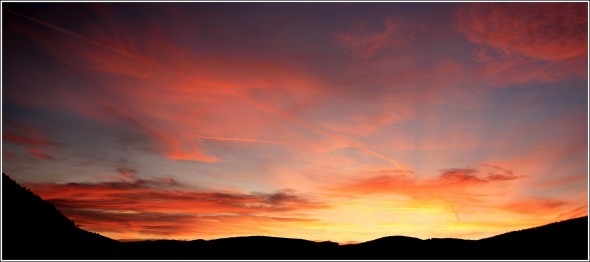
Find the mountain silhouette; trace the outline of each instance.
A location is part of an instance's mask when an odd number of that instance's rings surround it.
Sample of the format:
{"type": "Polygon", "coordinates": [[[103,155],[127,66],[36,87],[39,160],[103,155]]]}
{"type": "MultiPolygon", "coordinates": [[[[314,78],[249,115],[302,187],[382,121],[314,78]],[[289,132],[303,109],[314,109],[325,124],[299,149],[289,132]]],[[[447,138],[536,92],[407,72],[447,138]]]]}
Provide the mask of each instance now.
{"type": "Polygon", "coordinates": [[[333,242],[316,242],[308,240],[265,236],[254,236],[236,237],[207,240],[200,239],[191,241],[161,240],[121,242],[78,228],[76,224],[58,211],[54,205],[42,199],[3,173],[2,184],[2,259],[132,259],[136,260],[205,259],[253,259],[257,260],[302,259],[402,259],[406,260],[449,259],[512,259],[543,260],[588,260],[588,216],[568,220],[528,229],[510,232],[492,237],[478,240],[468,240],[448,238],[435,238],[423,240],[418,238],[403,236],[389,236],[357,244],[339,245],[333,242]]]}

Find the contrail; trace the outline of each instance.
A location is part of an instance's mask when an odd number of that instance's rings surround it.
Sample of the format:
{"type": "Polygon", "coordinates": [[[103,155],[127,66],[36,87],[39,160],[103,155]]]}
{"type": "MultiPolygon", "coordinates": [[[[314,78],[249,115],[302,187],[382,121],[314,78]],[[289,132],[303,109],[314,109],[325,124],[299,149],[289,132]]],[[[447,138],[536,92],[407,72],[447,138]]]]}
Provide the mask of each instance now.
{"type": "Polygon", "coordinates": [[[460,220],[459,216],[454,207],[454,206],[441,195],[439,194],[438,196],[449,206],[451,210],[454,214],[458,221],[460,221],[460,220]]]}
{"type": "Polygon", "coordinates": [[[283,145],[292,145],[292,143],[280,142],[275,141],[261,140],[244,138],[224,137],[202,136],[204,135],[196,135],[194,136],[202,139],[218,141],[233,141],[242,142],[263,143],[274,144],[283,145]]]}
{"type": "Polygon", "coordinates": [[[212,151],[223,147],[223,145],[217,145],[219,146],[215,146],[211,148],[209,148],[206,150],[201,151],[201,153],[204,153],[212,151]]]}
{"type": "Polygon", "coordinates": [[[126,56],[145,61],[150,62],[150,61],[142,57],[113,47],[96,41],[92,39],[79,34],[60,27],[38,19],[28,16],[19,13],[8,9],[3,9],[8,12],[15,15],[51,28],[55,30],[87,42],[115,52],[126,56]]]}
{"type": "Polygon", "coordinates": [[[396,161],[381,154],[371,150],[358,143],[337,135],[328,132],[320,128],[308,123],[297,117],[288,113],[281,111],[244,95],[240,93],[232,91],[226,91],[229,93],[240,98],[258,106],[263,109],[288,119],[300,125],[310,129],[314,131],[332,139],[338,142],[357,149],[365,153],[383,160],[393,165],[398,169],[403,170],[408,170],[396,161]]]}
{"type": "Polygon", "coordinates": [[[434,210],[429,208],[425,208],[405,207],[379,207],[365,206],[351,205],[347,205],[342,207],[358,208],[367,209],[386,210],[404,210],[413,211],[430,210],[434,210]]]}
{"type": "MultiPolygon", "coordinates": [[[[219,88],[223,93],[235,96],[253,104],[260,108],[278,115],[284,118],[292,121],[298,124],[341,143],[359,150],[367,154],[385,161],[393,165],[396,169],[403,170],[408,170],[396,161],[384,155],[374,151],[358,143],[337,135],[333,134],[311,124],[293,115],[275,108],[237,92],[223,88],[219,88]]],[[[87,37],[63,28],[41,20],[18,13],[7,9],[6,11],[12,14],[48,27],[55,30],[74,37],[85,42],[107,49],[122,55],[146,62],[150,64],[177,75],[193,81],[199,82],[199,79],[193,77],[169,68],[154,61],[99,42],[87,37]]]]}

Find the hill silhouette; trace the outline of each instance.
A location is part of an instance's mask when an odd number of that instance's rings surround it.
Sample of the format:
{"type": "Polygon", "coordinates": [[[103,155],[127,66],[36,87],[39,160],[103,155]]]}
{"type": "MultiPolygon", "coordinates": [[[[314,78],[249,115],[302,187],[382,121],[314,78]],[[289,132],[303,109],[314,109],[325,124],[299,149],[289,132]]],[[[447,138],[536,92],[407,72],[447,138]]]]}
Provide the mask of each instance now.
{"type": "Polygon", "coordinates": [[[110,252],[115,252],[119,242],[103,236],[80,229],[73,222],[58,211],[53,204],[43,200],[38,196],[20,185],[3,173],[2,182],[2,259],[73,259],[94,258],[99,259],[116,256],[110,252]]]}
{"type": "Polygon", "coordinates": [[[2,220],[3,226],[2,259],[143,259],[147,260],[160,259],[270,259],[274,260],[283,259],[420,259],[515,259],[588,260],[588,216],[568,220],[528,229],[510,232],[492,237],[478,240],[469,240],[446,238],[422,239],[404,236],[389,236],[357,244],[339,245],[333,242],[317,242],[299,239],[258,236],[235,237],[210,240],[197,240],[189,241],[167,240],[120,242],[79,228],[51,204],[17,183],[3,173],[2,184],[2,220]]]}

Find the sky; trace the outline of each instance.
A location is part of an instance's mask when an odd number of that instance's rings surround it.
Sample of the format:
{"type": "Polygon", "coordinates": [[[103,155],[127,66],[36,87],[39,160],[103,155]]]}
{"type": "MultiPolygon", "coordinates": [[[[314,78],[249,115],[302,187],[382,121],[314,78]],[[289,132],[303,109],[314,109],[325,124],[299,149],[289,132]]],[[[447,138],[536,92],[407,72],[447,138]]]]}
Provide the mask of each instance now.
{"type": "Polygon", "coordinates": [[[433,238],[479,238],[588,215],[588,3],[546,3],[145,3],[2,3],[2,171],[55,206],[84,229],[118,240],[157,239],[211,239],[236,236],[260,235],[353,243],[394,235],[433,238]]]}

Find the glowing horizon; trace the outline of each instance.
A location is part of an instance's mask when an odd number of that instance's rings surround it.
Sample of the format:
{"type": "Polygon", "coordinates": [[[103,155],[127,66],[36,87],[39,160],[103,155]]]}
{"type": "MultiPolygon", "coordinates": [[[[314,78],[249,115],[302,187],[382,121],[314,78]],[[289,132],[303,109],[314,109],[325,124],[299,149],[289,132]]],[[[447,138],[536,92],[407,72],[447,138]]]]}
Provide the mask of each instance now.
{"type": "Polygon", "coordinates": [[[116,239],[207,239],[251,235],[264,235],[343,243],[366,241],[393,234],[424,238],[446,237],[477,239],[588,214],[588,19],[588,3],[89,3],[3,3],[3,171],[54,205],[83,228],[116,239]]]}

